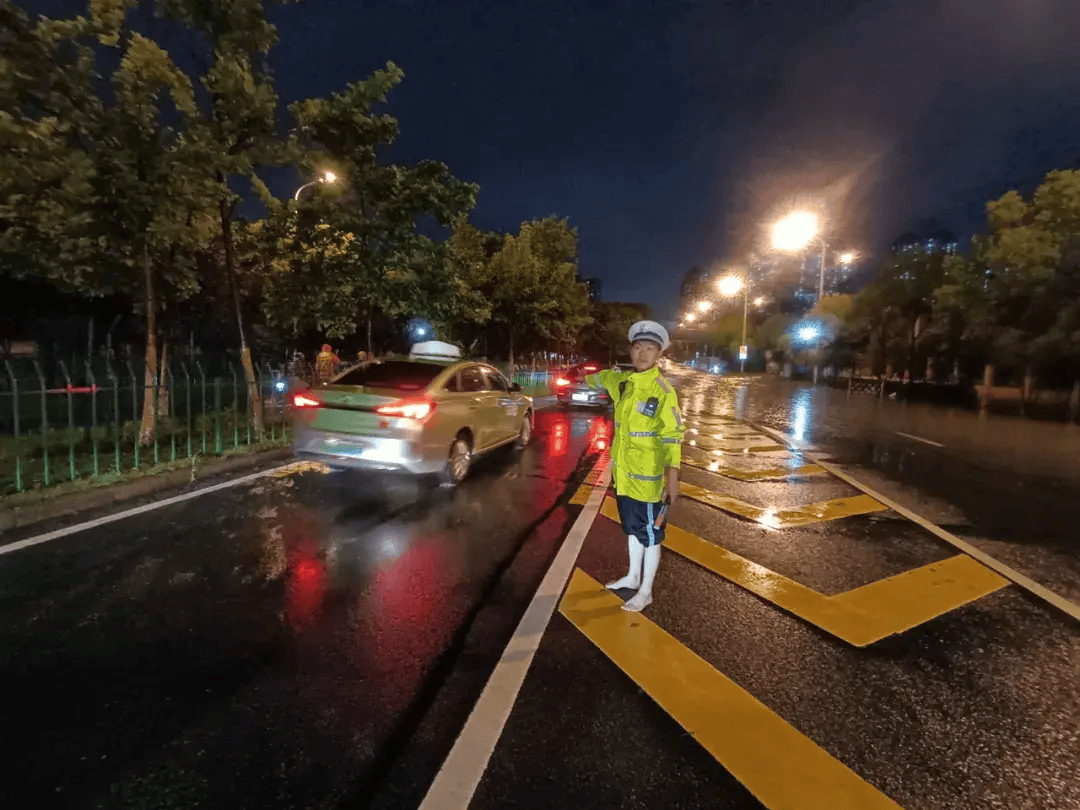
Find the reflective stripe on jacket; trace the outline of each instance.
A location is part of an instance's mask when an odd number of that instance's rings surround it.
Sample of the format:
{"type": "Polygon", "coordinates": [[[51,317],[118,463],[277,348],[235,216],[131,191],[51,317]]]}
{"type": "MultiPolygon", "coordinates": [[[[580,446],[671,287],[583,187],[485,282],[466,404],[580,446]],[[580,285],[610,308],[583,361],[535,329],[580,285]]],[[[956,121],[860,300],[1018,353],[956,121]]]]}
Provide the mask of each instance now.
{"type": "Polygon", "coordinates": [[[673,388],[655,367],[640,373],[607,370],[585,377],[591,387],[605,387],[615,403],[615,427],[611,455],[614,464],[613,479],[617,493],[645,502],[659,503],[664,492],[667,467],[679,467],[681,463],[681,442],[685,433],[677,396],[673,388]],[[627,383],[621,396],[619,390],[621,382],[627,383]],[[655,408],[649,408],[650,400],[656,398],[655,408]]]}

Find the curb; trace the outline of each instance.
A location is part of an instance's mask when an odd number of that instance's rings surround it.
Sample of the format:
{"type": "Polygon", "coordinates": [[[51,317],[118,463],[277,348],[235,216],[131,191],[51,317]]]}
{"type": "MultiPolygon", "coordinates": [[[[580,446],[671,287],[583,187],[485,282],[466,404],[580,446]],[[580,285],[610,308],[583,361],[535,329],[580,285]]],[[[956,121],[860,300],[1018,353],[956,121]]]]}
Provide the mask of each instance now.
{"type": "MultiPolygon", "coordinates": [[[[177,489],[193,482],[192,471],[187,468],[150,475],[133,480],[104,486],[88,491],[59,496],[34,503],[9,507],[0,506],[0,532],[28,526],[48,520],[106,507],[169,489],[177,489]]],[[[200,481],[210,477],[260,466],[263,462],[284,460],[292,457],[291,447],[229,458],[208,460],[197,467],[195,480],[200,481]]]]}

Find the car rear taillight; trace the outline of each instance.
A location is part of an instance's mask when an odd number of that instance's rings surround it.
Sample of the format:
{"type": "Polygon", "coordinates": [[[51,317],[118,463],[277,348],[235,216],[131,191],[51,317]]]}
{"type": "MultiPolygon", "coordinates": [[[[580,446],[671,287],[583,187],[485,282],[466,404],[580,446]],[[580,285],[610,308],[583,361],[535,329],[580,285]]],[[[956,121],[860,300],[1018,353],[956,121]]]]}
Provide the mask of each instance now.
{"type": "Polygon", "coordinates": [[[556,379],[555,384],[556,386],[563,387],[567,386],[571,383],[568,379],[560,377],[556,379]]]}
{"type": "Polygon", "coordinates": [[[415,419],[421,421],[429,417],[434,411],[436,407],[435,402],[424,400],[403,400],[376,408],[376,413],[386,416],[415,419]]]}
{"type": "Polygon", "coordinates": [[[298,409],[318,408],[321,404],[310,392],[296,393],[293,398],[293,406],[298,409]]]}

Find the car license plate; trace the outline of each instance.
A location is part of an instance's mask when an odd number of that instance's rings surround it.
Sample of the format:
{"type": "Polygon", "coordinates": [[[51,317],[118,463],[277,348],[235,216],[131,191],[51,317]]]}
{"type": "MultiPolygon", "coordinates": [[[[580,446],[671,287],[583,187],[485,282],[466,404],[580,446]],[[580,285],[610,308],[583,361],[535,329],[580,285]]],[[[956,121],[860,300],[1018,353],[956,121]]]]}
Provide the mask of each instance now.
{"type": "Polygon", "coordinates": [[[329,438],[324,441],[324,450],[332,453],[351,452],[365,449],[369,443],[361,439],[351,439],[329,438]]]}
{"type": "Polygon", "coordinates": [[[590,398],[589,394],[585,393],[575,393],[571,396],[573,401],[580,401],[587,402],[590,398]]]}

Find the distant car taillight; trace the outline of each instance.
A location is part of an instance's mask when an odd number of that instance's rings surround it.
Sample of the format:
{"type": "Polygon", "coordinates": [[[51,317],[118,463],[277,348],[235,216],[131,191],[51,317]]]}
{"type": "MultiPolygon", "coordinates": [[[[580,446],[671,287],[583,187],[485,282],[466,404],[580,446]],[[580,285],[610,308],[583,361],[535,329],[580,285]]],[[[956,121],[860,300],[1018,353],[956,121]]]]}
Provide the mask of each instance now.
{"type": "Polygon", "coordinates": [[[318,408],[321,404],[313,395],[309,392],[295,394],[293,398],[293,406],[298,409],[318,408]]]}
{"type": "Polygon", "coordinates": [[[386,416],[415,419],[421,421],[429,417],[434,411],[436,407],[434,402],[426,400],[403,400],[376,408],[376,413],[386,416]]]}
{"type": "Polygon", "coordinates": [[[561,377],[556,379],[555,384],[556,386],[563,387],[570,385],[570,380],[561,377]]]}

